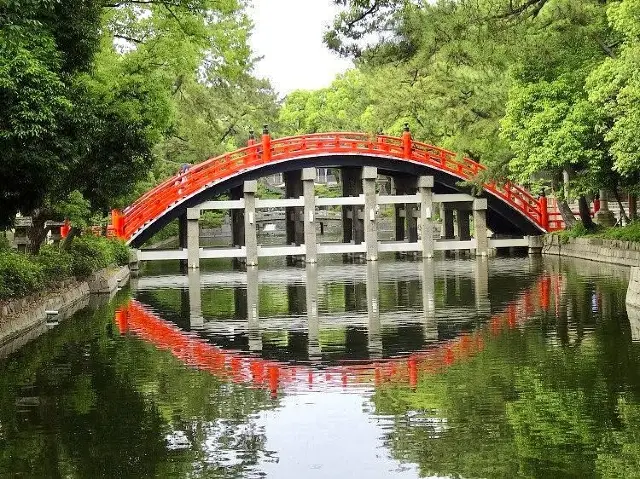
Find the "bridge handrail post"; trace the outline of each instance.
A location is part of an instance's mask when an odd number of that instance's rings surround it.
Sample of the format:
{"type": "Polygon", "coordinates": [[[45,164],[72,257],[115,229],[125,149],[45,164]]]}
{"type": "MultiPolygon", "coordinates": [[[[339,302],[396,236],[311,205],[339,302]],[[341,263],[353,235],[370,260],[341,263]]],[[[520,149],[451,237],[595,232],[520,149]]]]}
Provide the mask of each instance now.
{"type": "Polygon", "coordinates": [[[270,134],[268,129],[268,125],[265,124],[263,128],[262,141],[262,163],[269,163],[271,160],[271,139],[270,134]]]}
{"type": "Polygon", "coordinates": [[[253,129],[252,128],[249,132],[249,138],[247,142],[247,146],[250,148],[249,153],[250,163],[255,163],[257,159],[257,151],[255,133],[253,129]]]}
{"type": "Polygon", "coordinates": [[[410,159],[412,150],[412,138],[410,130],[408,123],[405,123],[402,137],[403,153],[403,159],[410,159]]]}
{"type": "Polygon", "coordinates": [[[540,194],[539,200],[540,216],[540,222],[542,227],[547,231],[549,230],[549,221],[548,204],[548,200],[545,193],[544,188],[540,194]]]}

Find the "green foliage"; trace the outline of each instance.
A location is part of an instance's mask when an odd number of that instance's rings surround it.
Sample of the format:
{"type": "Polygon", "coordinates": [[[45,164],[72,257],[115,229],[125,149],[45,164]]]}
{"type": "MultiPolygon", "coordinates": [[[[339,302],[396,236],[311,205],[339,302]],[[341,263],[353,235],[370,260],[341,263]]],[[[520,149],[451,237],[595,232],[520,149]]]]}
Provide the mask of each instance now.
{"type": "Polygon", "coordinates": [[[112,246],[112,241],[103,237],[99,237],[88,235],[74,238],[69,250],[72,257],[72,269],[74,276],[81,278],[85,278],[95,271],[106,267],[115,262],[114,249],[112,246]]]}
{"type": "Polygon", "coordinates": [[[129,264],[130,256],[130,250],[124,241],[116,239],[107,239],[108,243],[111,249],[112,262],[117,265],[124,266],[129,264]]]}
{"type": "Polygon", "coordinates": [[[210,211],[205,211],[201,216],[200,220],[200,224],[201,228],[207,228],[211,229],[221,227],[224,221],[225,215],[223,211],[214,210],[210,211]]]}
{"type": "Polygon", "coordinates": [[[26,296],[40,290],[44,287],[45,277],[43,270],[41,266],[24,255],[19,253],[7,251],[2,251],[0,254],[0,300],[4,300],[14,298],[26,296]]]}
{"type": "Polygon", "coordinates": [[[50,285],[62,280],[72,277],[72,270],[73,258],[68,252],[53,246],[45,246],[40,249],[39,254],[32,259],[41,267],[46,283],[50,285]]]}
{"type": "Polygon", "coordinates": [[[265,183],[261,181],[262,182],[258,182],[256,196],[262,199],[280,199],[284,197],[284,191],[269,186],[265,183]]]}
{"type": "Polygon", "coordinates": [[[603,238],[610,239],[620,240],[625,241],[640,242],[640,221],[635,221],[630,224],[626,226],[622,227],[615,227],[609,228],[602,232],[599,236],[603,238]]]}

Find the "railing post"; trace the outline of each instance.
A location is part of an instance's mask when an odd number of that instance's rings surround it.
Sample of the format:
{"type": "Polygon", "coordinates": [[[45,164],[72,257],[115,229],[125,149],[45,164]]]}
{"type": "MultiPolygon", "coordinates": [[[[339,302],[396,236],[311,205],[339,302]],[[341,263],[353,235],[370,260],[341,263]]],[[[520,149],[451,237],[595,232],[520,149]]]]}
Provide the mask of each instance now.
{"type": "Polygon", "coordinates": [[[60,229],[60,238],[65,239],[68,235],[70,231],[71,227],[70,223],[68,219],[65,219],[63,224],[60,229]]]}
{"type": "Polygon", "coordinates": [[[411,159],[412,143],[412,139],[410,131],[409,124],[405,123],[404,127],[404,131],[402,136],[403,154],[403,159],[411,159]]]}
{"type": "Polygon", "coordinates": [[[271,139],[270,134],[268,129],[268,125],[265,124],[263,128],[262,141],[262,150],[263,148],[262,157],[262,163],[269,163],[271,160],[271,139]]]}
{"type": "Polygon", "coordinates": [[[257,151],[255,135],[253,128],[249,132],[249,138],[247,142],[247,146],[250,147],[249,158],[250,156],[250,163],[252,164],[256,162],[257,158],[257,151]]]}
{"type": "Polygon", "coordinates": [[[124,239],[124,218],[120,211],[114,208],[111,212],[112,221],[112,225],[117,238],[124,239]]]}
{"type": "Polygon", "coordinates": [[[540,215],[540,219],[541,225],[545,231],[549,232],[549,221],[548,206],[548,202],[544,188],[540,194],[539,201],[540,215]]]}

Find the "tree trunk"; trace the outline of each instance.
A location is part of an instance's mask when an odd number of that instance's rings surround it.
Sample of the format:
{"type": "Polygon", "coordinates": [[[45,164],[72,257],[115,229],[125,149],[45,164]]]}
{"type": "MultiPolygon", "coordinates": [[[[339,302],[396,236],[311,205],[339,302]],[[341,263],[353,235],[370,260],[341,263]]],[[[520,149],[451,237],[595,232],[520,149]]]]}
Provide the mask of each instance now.
{"type": "Polygon", "coordinates": [[[632,222],[638,219],[637,208],[637,198],[635,194],[629,194],[628,198],[629,210],[629,216],[632,222]]]}
{"type": "Polygon", "coordinates": [[[625,225],[629,224],[631,222],[623,206],[619,192],[617,187],[615,187],[614,189],[613,187],[613,192],[619,207],[621,215],[625,225]]]}
{"type": "Polygon", "coordinates": [[[32,223],[27,232],[27,235],[30,241],[30,244],[28,250],[31,254],[36,255],[38,254],[41,246],[45,239],[47,234],[47,230],[45,230],[46,215],[44,211],[40,210],[35,210],[31,213],[32,223]]]}
{"type": "Polygon", "coordinates": [[[557,205],[560,213],[565,224],[565,229],[569,229],[574,227],[577,222],[574,215],[569,206],[567,200],[563,198],[557,200],[557,205]]]}
{"type": "Polygon", "coordinates": [[[81,230],[78,228],[72,226],[66,238],[62,241],[60,246],[62,250],[69,251],[70,247],[74,238],[81,235],[80,234],[81,230]]]}
{"type": "Polygon", "coordinates": [[[580,216],[582,223],[587,230],[591,230],[595,229],[595,224],[592,219],[590,210],[589,205],[584,195],[580,195],[578,199],[579,211],[580,216]]]}

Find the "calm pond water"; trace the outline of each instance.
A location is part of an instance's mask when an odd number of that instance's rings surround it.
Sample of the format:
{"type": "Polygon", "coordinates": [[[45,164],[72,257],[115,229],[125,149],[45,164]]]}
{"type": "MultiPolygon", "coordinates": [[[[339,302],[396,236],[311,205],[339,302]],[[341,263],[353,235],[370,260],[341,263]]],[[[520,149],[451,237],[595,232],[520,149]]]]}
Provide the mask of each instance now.
{"type": "Polygon", "coordinates": [[[0,361],[0,477],[151,477],[396,478],[435,477],[638,477],[640,473],[640,344],[624,307],[628,270],[594,263],[525,257],[482,260],[382,261],[376,265],[321,264],[316,267],[285,268],[277,263],[244,273],[216,263],[184,276],[171,266],[148,268],[110,303],[94,309],[87,308],[0,361]]]}

